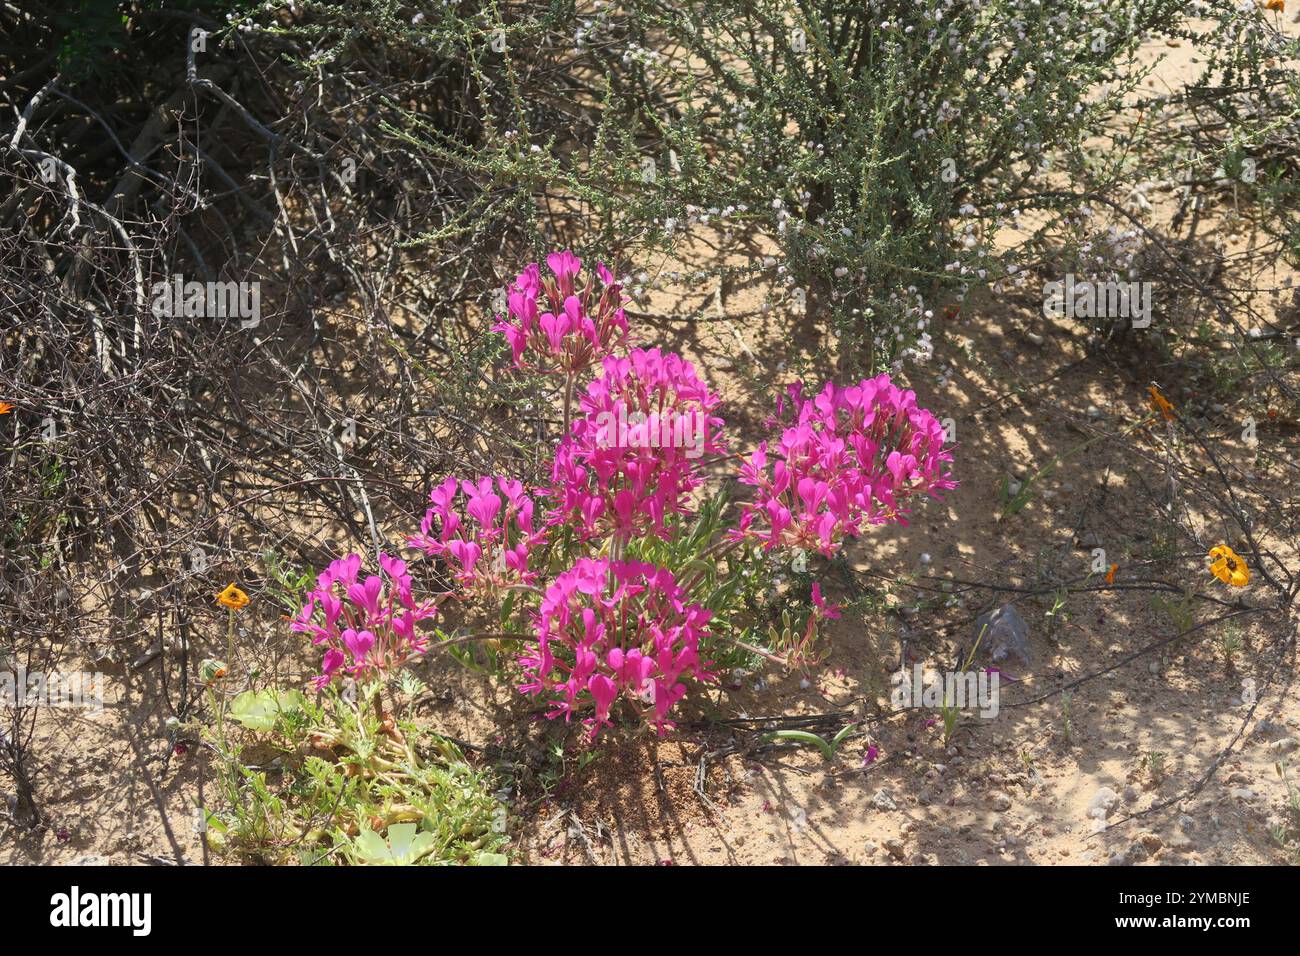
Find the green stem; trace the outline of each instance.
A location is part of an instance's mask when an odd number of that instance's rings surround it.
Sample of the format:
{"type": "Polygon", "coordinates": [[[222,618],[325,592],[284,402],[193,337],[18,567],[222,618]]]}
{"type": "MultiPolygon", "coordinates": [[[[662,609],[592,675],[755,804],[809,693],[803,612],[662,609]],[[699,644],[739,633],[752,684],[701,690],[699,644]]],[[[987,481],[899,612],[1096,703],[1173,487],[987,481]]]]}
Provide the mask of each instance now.
{"type": "Polygon", "coordinates": [[[563,412],[563,437],[569,434],[571,419],[571,410],[574,381],[574,374],[568,373],[566,377],[563,412]]]}
{"type": "Polygon", "coordinates": [[[233,674],[233,637],[235,613],[233,609],[228,608],[228,622],[226,638],[227,648],[226,663],[228,676],[233,674]]]}

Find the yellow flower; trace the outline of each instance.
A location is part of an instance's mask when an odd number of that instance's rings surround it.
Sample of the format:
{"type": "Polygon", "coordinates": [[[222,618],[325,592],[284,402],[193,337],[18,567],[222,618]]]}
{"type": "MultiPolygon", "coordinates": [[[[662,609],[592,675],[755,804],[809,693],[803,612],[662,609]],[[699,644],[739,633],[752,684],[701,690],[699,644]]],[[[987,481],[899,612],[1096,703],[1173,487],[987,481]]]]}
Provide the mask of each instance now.
{"type": "Polygon", "coordinates": [[[1235,587],[1244,587],[1249,581],[1250,573],[1245,561],[1229,547],[1225,545],[1219,545],[1210,550],[1209,557],[1214,560],[1210,568],[1211,572],[1223,582],[1235,587]]]}
{"type": "Polygon", "coordinates": [[[11,403],[0,401],[0,415],[11,413],[14,407],[11,403]]]}
{"type": "Polygon", "coordinates": [[[216,597],[217,602],[233,611],[237,611],[249,604],[250,600],[245,593],[232,583],[216,597]]]}
{"type": "Polygon", "coordinates": [[[1160,392],[1156,386],[1152,385],[1147,388],[1150,395],[1149,403],[1153,410],[1159,412],[1166,421],[1170,421],[1174,420],[1174,407],[1160,392]]]}

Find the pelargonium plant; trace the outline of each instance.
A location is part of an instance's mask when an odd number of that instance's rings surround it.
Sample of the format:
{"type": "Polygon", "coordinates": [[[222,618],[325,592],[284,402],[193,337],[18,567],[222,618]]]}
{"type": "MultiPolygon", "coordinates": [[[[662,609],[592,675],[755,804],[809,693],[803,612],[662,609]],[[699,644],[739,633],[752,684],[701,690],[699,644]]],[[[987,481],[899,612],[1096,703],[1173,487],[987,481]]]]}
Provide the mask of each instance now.
{"type": "Polygon", "coordinates": [[[417,630],[417,624],[437,614],[436,601],[417,602],[413,593],[413,582],[405,561],[381,553],[379,559],[382,575],[360,576],[362,558],[354,553],[332,562],[317,578],[317,583],[291,625],[292,630],[311,635],[313,645],[326,647],[320,673],[312,683],[320,690],[342,673],[364,680],[386,675],[428,649],[428,638],[417,630]]]}
{"type": "Polygon", "coordinates": [[[621,288],[605,265],[597,264],[594,276],[589,273],[579,286],[582,261],[569,251],[547,256],[547,263],[552,275],[543,275],[537,262],[530,264],[519,274],[507,300],[509,317],[499,316],[493,331],[502,333],[510,345],[514,367],[575,374],[599,361],[615,347],[626,345],[628,326],[622,304],[621,288]]]}
{"type": "Polygon", "coordinates": [[[360,557],[350,554],[323,573],[293,627],[326,648],[318,689],[344,673],[379,677],[429,646],[415,630],[445,596],[471,596],[498,604],[501,632],[437,636],[451,646],[481,638],[520,640],[525,646],[516,659],[522,693],[547,700],[547,718],[579,719],[595,737],[624,711],[663,732],[674,725],[671,714],[693,686],[716,681],[717,656],[737,649],[791,665],[808,663],[820,623],[840,615],[815,582],[801,624],[785,612],[785,627],[762,648],[730,635],[733,620],[744,613],[736,594],[773,552],[784,549],[831,554],[875,525],[904,521],[916,498],[954,488],[943,427],[885,374],[842,388],[830,382],[808,397],[798,382],[781,395],[769,426],[780,433],[744,459],[728,483],[754,489],[730,523],[718,493],[704,493],[705,467],[726,460],[718,398],[681,356],[654,348],[626,351],[628,329],[618,284],[603,265],[581,280],[582,260],[563,251],[547,257],[549,275],[532,263],[519,276],[509,297],[509,316],[493,327],[506,337],[514,369],[564,375],[563,425],[552,451],[549,483],[529,489],[517,477],[446,478],[430,492],[430,507],[408,545],[446,566],[455,590],[418,604],[404,563],[381,554],[382,577],[359,579],[360,557]],[[579,394],[577,415],[571,413],[574,390],[593,365],[599,366],[579,394]]]}
{"type": "Polygon", "coordinates": [[[520,658],[526,679],[519,689],[529,695],[549,694],[553,703],[547,717],[572,717],[586,700],[594,704],[594,713],[583,720],[594,734],[610,723],[611,707],[619,697],[643,712],[660,731],[671,724],[667,714],[686,693],[686,681],[714,681],[709,662],[700,659],[701,642],[707,638],[711,612],[690,600],[669,570],[645,563],[583,558],[573,567],[559,574],[544,594],[536,622],[536,646],[520,658]]]}
{"type": "MultiPolygon", "coordinates": [[[[830,557],[846,539],[859,536],[866,526],[897,522],[905,524],[909,500],[922,493],[938,498],[939,492],[956,486],[949,476],[952,454],[944,448],[945,430],[932,413],[917,406],[914,392],[897,389],[885,373],[844,389],[829,383],[812,399],[803,399],[801,385],[790,389],[792,419],[772,448],[765,440],[740,469],[739,481],[757,488],[755,500],[744,507],[735,536],[752,536],[768,550],[780,546],[818,551],[830,557]]],[[[778,404],[778,417],[788,410],[783,398],[778,404]]]]}
{"type": "Polygon", "coordinates": [[[450,560],[456,581],[468,592],[495,595],[500,589],[516,585],[531,585],[538,575],[529,568],[530,552],[545,540],[545,530],[534,527],[534,500],[525,492],[522,482],[510,479],[481,477],[477,482],[449,478],[429,492],[431,504],[422,521],[420,534],[409,537],[408,544],[431,556],[450,560]],[[453,506],[461,491],[466,499],[462,513],[453,506]]]}
{"type": "Polygon", "coordinates": [[[548,525],[569,524],[585,541],[614,535],[623,540],[645,533],[665,534],[669,517],[688,513],[687,497],[700,482],[700,457],[723,452],[721,437],[722,420],[713,414],[720,401],[696,375],[691,364],[673,353],[635,349],[626,357],[609,356],[603,362],[603,374],[591,382],[581,401],[581,413],[556,450],[549,493],[554,506],[548,516],[548,525]]]}

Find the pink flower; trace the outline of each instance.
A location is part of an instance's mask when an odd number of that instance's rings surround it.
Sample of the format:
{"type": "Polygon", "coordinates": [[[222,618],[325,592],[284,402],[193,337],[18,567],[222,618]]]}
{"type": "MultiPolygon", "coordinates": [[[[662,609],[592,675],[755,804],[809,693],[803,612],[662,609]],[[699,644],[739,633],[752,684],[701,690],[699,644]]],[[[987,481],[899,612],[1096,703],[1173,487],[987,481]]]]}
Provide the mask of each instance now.
{"type": "Polygon", "coordinates": [[[502,498],[492,493],[492,480],[488,478],[480,478],[477,485],[462,480],[461,486],[468,499],[465,510],[471,516],[475,518],[484,529],[491,530],[495,528],[495,519],[500,510],[502,498]]]}
{"type": "Polygon", "coordinates": [[[610,712],[618,698],[662,731],[674,724],[668,719],[673,706],[686,694],[688,682],[715,681],[710,662],[700,660],[699,643],[708,636],[709,610],[690,603],[670,572],[650,564],[582,558],[570,569],[559,574],[545,593],[535,625],[536,645],[519,659],[527,679],[519,689],[529,695],[547,694],[553,703],[547,717],[567,719],[590,707],[594,715],[583,719],[594,738],[603,726],[611,725],[610,712]]]}
{"type": "Polygon", "coordinates": [[[543,277],[537,263],[530,264],[518,277],[507,299],[508,316],[499,316],[491,329],[504,335],[511,348],[512,364],[517,368],[531,368],[545,372],[555,371],[572,374],[598,362],[615,348],[626,345],[628,326],[622,304],[621,289],[608,269],[600,264],[580,287],[577,280],[583,263],[571,251],[549,254],[547,264],[553,276],[543,277]]]}
{"type": "Polygon", "coordinates": [[[556,277],[556,283],[561,293],[567,296],[572,294],[574,279],[581,268],[581,261],[570,250],[558,253],[553,253],[547,256],[547,264],[556,277]]]}
{"type": "Polygon", "coordinates": [[[776,445],[764,442],[739,469],[739,480],[758,489],[755,500],[744,507],[736,536],[758,539],[766,548],[797,547],[832,555],[846,540],[860,535],[869,525],[906,521],[908,500],[923,493],[938,498],[939,492],[957,486],[948,474],[953,455],[943,447],[945,431],[933,414],[917,406],[914,392],[897,389],[885,373],[844,389],[829,383],[812,399],[803,398],[800,384],[778,399],[778,415],[772,424],[785,423],[776,445]]]}
{"type": "Polygon", "coordinates": [[[837,619],[841,616],[839,606],[828,604],[822,597],[821,591],[819,583],[813,583],[812,588],[812,598],[817,614],[821,617],[828,619],[837,619]]]}
{"type": "Polygon", "coordinates": [[[594,733],[599,727],[608,725],[612,726],[609,716],[610,708],[617,696],[619,689],[617,682],[602,674],[592,674],[588,681],[588,689],[595,704],[595,716],[589,720],[594,733]]]}
{"type": "Polygon", "coordinates": [[[427,641],[416,633],[416,623],[437,614],[435,603],[416,603],[413,594],[413,583],[404,561],[382,553],[379,557],[381,575],[371,575],[360,581],[361,556],[352,554],[333,562],[318,576],[316,587],[307,594],[307,601],[291,624],[291,630],[310,635],[314,645],[326,647],[320,673],[312,682],[318,690],[328,686],[337,674],[344,671],[364,678],[379,677],[426,649],[427,641]]]}
{"type": "Polygon", "coordinates": [[[524,492],[522,483],[512,479],[481,477],[476,482],[447,479],[430,492],[431,507],[425,512],[420,534],[408,538],[408,544],[431,556],[452,559],[455,579],[465,589],[490,595],[513,584],[531,584],[537,576],[529,567],[530,554],[545,538],[544,530],[534,528],[534,501],[524,492]],[[464,516],[454,507],[458,493],[465,495],[464,516]]]}
{"type": "Polygon", "coordinates": [[[314,684],[318,690],[322,689],[330,683],[334,674],[344,665],[346,658],[341,650],[331,647],[326,652],[323,659],[321,674],[314,680],[314,684]]]}
{"type": "Polygon", "coordinates": [[[576,528],[584,541],[613,534],[623,538],[649,533],[665,535],[667,518],[688,513],[687,496],[701,482],[700,461],[703,455],[722,453],[721,432],[722,420],[713,414],[720,401],[695,374],[693,367],[675,354],[635,349],[625,358],[606,357],[602,375],[592,382],[581,400],[581,413],[557,450],[552,469],[548,526],[563,524],[576,528]]]}
{"type": "Polygon", "coordinates": [[[366,658],[375,643],[375,635],[368,631],[358,631],[351,629],[347,629],[343,632],[342,641],[356,663],[353,667],[353,671],[362,669],[365,665],[366,658]]]}
{"type": "Polygon", "coordinates": [[[347,587],[347,598],[367,613],[368,619],[378,618],[380,612],[379,605],[383,582],[379,576],[372,575],[366,578],[365,582],[351,585],[347,587]]]}
{"type": "MultiPolygon", "coordinates": [[[[693,599],[669,569],[620,557],[651,554],[690,525],[708,457],[725,454],[718,398],[681,356],[650,347],[621,354],[629,338],[621,288],[603,263],[587,270],[572,251],[558,251],[520,271],[507,295],[507,313],[492,327],[508,341],[514,366],[564,376],[566,432],[555,449],[548,485],[529,494],[520,480],[502,476],[448,477],[432,488],[420,528],[407,542],[445,567],[462,595],[500,600],[501,629],[511,630],[511,614],[532,614],[533,637],[520,657],[522,693],[546,698],[548,719],[579,717],[593,738],[629,711],[664,733],[678,704],[700,684],[717,680],[709,653],[711,610],[693,599]],[[594,378],[575,394],[579,373],[596,366],[594,378]],[[572,564],[547,582],[552,561],[572,564]],[[534,494],[546,504],[539,517],[534,494]]],[[[814,550],[828,556],[875,524],[905,522],[914,498],[955,487],[941,425],[914,397],[881,375],[842,389],[830,382],[812,396],[798,383],[778,393],[771,437],[739,465],[739,482],[755,490],[728,534],[733,543],[814,550]]],[[[352,553],[329,563],[291,625],[324,654],[314,685],[323,689],[340,677],[383,678],[429,648],[419,623],[437,613],[437,600],[418,602],[405,560],[379,554],[379,574],[363,573],[361,556],[352,553]]],[[[821,623],[842,615],[814,582],[806,621],[786,624],[785,660],[807,670],[821,623]]],[[[694,583],[725,553],[710,527],[690,547],[664,550],[694,583]]],[[[878,757],[874,745],[864,756],[864,767],[878,757]]]]}

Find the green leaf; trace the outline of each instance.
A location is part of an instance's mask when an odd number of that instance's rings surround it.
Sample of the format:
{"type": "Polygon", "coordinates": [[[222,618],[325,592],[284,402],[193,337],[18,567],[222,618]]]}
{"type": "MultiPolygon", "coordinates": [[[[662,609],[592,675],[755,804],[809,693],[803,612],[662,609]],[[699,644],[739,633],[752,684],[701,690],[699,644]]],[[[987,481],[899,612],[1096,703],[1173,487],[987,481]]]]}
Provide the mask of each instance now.
{"type": "Polygon", "coordinates": [[[416,837],[416,825],[411,822],[391,825],[388,830],[388,837],[391,850],[391,854],[394,859],[402,859],[409,856],[416,837]]]}
{"type": "Polygon", "coordinates": [[[415,863],[435,845],[435,836],[427,832],[417,832],[417,825],[412,823],[392,824],[387,830],[388,841],[369,829],[362,829],[353,845],[353,855],[359,862],[369,865],[410,865],[415,863]]]}
{"type": "Polygon", "coordinates": [[[506,629],[515,602],[516,592],[512,591],[508,591],[501,605],[499,620],[503,630],[506,629]]]}
{"type": "Polygon", "coordinates": [[[388,846],[378,834],[367,828],[362,830],[357,836],[354,846],[357,854],[363,862],[374,864],[386,863],[391,861],[391,856],[388,846]]]}
{"type": "Polygon", "coordinates": [[[848,724],[837,733],[831,741],[832,750],[838,749],[839,745],[856,729],[857,724],[848,724]]]}
{"type": "Polygon", "coordinates": [[[306,698],[300,691],[292,689],[288,690],[269,688],[261,691],[245,691],[235,697],[229,704],[229,716],[250,730],[268,732],[274,729],[279,713],[303,709],[306,705],[306,698]]]}
{"type": "Polygon", "coordinates": [[[825,761],[831,761],[834,756],[834,750],[831,745],[820,736],[807,731],[791,730],[777,730],[763,735],[759,741],[766,742],[774,740],[790,740],[816,747],[821,753],[825,761]]]}

